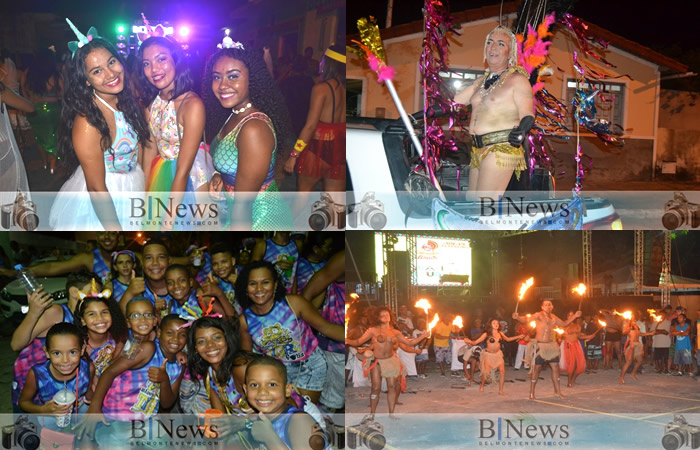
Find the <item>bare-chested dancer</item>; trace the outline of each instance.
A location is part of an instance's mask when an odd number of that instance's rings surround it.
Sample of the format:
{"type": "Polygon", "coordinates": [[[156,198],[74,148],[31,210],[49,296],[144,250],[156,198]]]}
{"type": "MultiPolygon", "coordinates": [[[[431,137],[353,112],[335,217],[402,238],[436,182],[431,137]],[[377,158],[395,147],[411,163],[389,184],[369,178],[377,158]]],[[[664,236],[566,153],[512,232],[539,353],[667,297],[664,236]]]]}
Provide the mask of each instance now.
{"type": "Polygon", "coordinates": [[[484,393],[484,387],[486,380],[490,375],[493,369],[498,369],[500,373],[499,388],[499,394],[504,396],[505,370],[503,355],[501,348],[501,340],[509,342],[525,337],[521,335],[510,337],[505,336],[499,329],[500,326],[499,321],[494,319],[490,321],[488,329],[477,339],[473,340],[464,337],[464,342],[471,345],[476,345],[486,340],[486,351],[481,352],[480,361],[480,386],[479,391],[484,393]]]}
{"type": "Polygon", "coordinates": [[[621,384],[625,384],[624,377],[633,360],[635,364],[631,374],[632,379],[637,380],[636,374],[643,361],[644,349],[643,344],[640,340],[640,336],[651,336],[655,334],[655,331],[642,333],[637,323],[632,320],[624,322],[622,335],[629,335],[625,347],[625,363],[621,370],[619,381],[621,384]]]}
{"type": "Polygon", "coordinates": [[[554,387],[555,393],[562,398],[566,397],[560,389],[559,366],[560,348],[553,336],[555,327],[566,327],[577,318],[581,316],[581,311],[576,311],[567,321],[563,321],[552,313],[553,305],[550,300],[544,299],[541,304],[541,311],[534,314],[529,318],[514,313],[512,317],[522,323],[525,323],[532,320],[536,321],[536,334],[535,339],[530,342],[527,354],[532,356],[531,367],[530,371],[531,377],[530,391],[529,400],[535,400],[535,389],[540,372],[544,363],[548,363],[552,370],[552,380],[554,387]]]}
{"type": "Polygon", "coordinates": [[[498,26],[487,35],[484,50],[484,58],[489,65],[485,74],[455,96],[455,102],[472,106],[472,113],[469,128],[472,138],[472,152],[469,176],[469,190],[470,196],[479,191],[487,191],[499,194],[504,192],[514,170],[519,179],[520,172],[526,168],[523,145],[529,131],[534,124],[534,107],[532,90],[525,71],[517,65],[517,47],[515,35],[507,28],[498,26]]]}
{"type": "Polygon", "coordinates": [[[346,344],[355,347],[360,346],[371,339],[372,343],[374,360],[371,366],[378,365],[379,370],[370,370],[371,387],[370,402],[371,413],[370,417],[373,421],[381,390],[381,378],[385,378],[387,384],[389,413],[392,418],[398,396],[396,379],[401,375],[401,365],[400,360],[395,350],[398,342],[413,346],[427,337],[426,331],[415,339],[407,339],[396,329],[391,326],[391,310],[386,307],[379,307],[376,311],[372,326],[358,339],[346,339],[346,344]]]}

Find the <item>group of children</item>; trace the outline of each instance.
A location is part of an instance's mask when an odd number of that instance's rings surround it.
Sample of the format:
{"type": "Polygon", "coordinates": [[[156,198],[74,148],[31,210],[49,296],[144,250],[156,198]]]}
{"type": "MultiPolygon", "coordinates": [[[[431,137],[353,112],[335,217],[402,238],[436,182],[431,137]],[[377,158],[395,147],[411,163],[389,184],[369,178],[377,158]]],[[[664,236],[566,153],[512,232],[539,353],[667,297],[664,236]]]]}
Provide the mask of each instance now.
{"type": "MultiPolygon", "coordinates": [[[[131,420],[151,418],[155,413],[174,412],[197,415],[214,408],[230,419],[219,423],[219,432],[240,442],[258,441],[271,448],[307,446],[316,425],[324,425],[316,404],[323,389],[326,376],[326,360],[311,327],[338,341],[344,328],[328,322],[304,297],[285,293],[276,269],[270,262],[256,261],[242,269],[225,247],[213,248],[206,256],[206,268],[193,275],[188,265],[172,264],[167,246],[154,239],[144,245],[141,257],[130,251],[113,252],[104,290],[100,276],[85,270],[69,274],[66,287],[67,304],[57,304],[41,289],[29,294],[29,312],[12,337],[12,346],[18,353],[13,383],[14,412],[61,416],[72,413],[78,416],[72,423],[74,429],[59,427],[60,431],[74,433],[85,442],[96,441],[98,445],[121,446],[130,435],[131,420]],[[75,393],[74,403],[54,402],[54,396],[61,390],[75,393]]],[[[44,419],[41,426],[56,430],[55,420],[44,419]]]]}

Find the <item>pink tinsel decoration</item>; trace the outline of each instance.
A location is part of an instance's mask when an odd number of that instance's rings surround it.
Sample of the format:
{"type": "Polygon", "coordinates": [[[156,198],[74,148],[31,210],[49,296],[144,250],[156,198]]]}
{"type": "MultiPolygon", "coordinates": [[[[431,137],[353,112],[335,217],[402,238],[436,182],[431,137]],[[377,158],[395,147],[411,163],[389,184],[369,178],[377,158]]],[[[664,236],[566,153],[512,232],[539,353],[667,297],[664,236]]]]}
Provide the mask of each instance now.
{"type": "Polygon", "coordinates": [[[372,53],[368,58],[368,62],[371,70],[377,73],[378,77],[377,82],[381,83],[387,80],[393,80],[395,73],[395,69],[392,67],[385,64],[375,56],[372,53]]]}

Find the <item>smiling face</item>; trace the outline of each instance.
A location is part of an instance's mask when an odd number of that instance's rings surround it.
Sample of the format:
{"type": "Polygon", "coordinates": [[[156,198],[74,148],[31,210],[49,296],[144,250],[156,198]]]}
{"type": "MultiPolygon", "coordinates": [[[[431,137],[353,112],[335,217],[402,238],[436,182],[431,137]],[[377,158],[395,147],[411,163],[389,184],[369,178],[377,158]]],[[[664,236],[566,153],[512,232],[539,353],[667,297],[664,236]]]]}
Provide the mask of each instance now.
{"type": "Polygon", "coordinates": [[[391,315],[389,311],[384,311],[386,310],[379,312],[379,319],[380,323],[385,324],[386,324],[390,323],[391,319],[391,315]]]}
{"type": "Polygon", "coordinates": [[[111,313],[107,304],[103,301],[93,301],[85,306],[82,317],[81,322],[88,330],[98,334],[106,334],[111,326],[112,322],[111,313]]]}
{"type": "Polygon", "coordinates": [[[88,53],[84,60],[87,80],[89,84],[96,92],[107,95],[116,95],[122,92],[124,88],[124,71],[123,67],[117,58],[105,48],[101,47],[94,49],[88,53]]]}
{"type": "Polygon", "coordinates": [[[506,69],[508,67],[509,59],[511,52],[511,39],[504,31],[496,31],[491,33],[486,42],[485,51],[486,60],[492,72],[499,72],[506,69]]]}
{"type": "Polygon", "coordinates": [[[128,326],[132,331],[135,336],[147,337],[155,327],[156,319],[154,312],[154,307],[148,300],[140,300],[142,301],[130,302],[127,306],[126,322],[128,326]]]}
{"type": "Polygon", "coordinates": [[[240,108],[250,102],[248,87],[249,85],[249,74],[248,69],[242,61],[227,56],[223,56],[217,60],[213,67],[212,91],[221,104],[225,108],[240,108]]]}
{"type": "Polygon", "coordinates": [[[268,414],[276,415],[284,411],[285,407],[286,398],[291,395],[291,385],[286,383],[276,367],[269,365],[255,365],[248,369],[246,375],[246,383],[244,386],[248,403],[258,411],[268,414]]]}
{"type": "Polygon", "coordinates": [[[113,251],[116,247],[118,243],[119,237],[119,233],[112,231],[104,231],[102,232],[96,232],[96,242],[99,248],[108,252],[113,251]]]}
{"type": "Polygon", "coordinates": [[[274,301],[274,295],[277,287],[277,283],[274,279],[268,268],[262,267],[250,271],[247,287],[248,295],[253,304],[251,307],[256,313],[265,313],[274,301]]]}
{"type": "Polygon", "coordinates": [[[145,246],[143,252],[144,275],[149,279],[155,281],[159,281],[163,279],[170,261],[167,250],[161,244],[153,244],[145,246]]]}
{"type": "Polygon", "coordinates": [[[210,364],[217,371],[227,352],[227,343],[223,332],[220,328],[210,327],[206,328],[202,327],[195,330],[195,348],[204,361],[210,364]]]}
{"type": "Polygon", "coordinates": [[[167,47],[157,44],[152,44],[143,50],[143,57],[142,66],[145,76],[151,84],[161,91],[166,91],[173,87],[176,75],[175,64],[174,60],[170,51],[167,47]]]}
{"type": "Polygon", "coordinates": [[[185,323],[184,320],[168,320],[165,325],[159,328],[157,332],[157,336],[159,340],[159,344],[165,356],[169,359],[182,350],[186,346],[187,333],[186,328],[178,328],[185,323]]]}
{"type": "Polygon", "coordinates": [[[233,258],[228,253],[224,252],[220,252],[212,255],[211,258],[211,263],[213,272],[220,278],[225,279],[231,274],[233,268],[234,262],[233,258]]]}
{"type": "Polygon", "coordinates": [[[134,262],[129,254],[122,254],[118,255],[115,263],[116,269],[119,274],[124,277],[129,277],[134,267],[134,262]]]}
{"type": "Polygon", "coordinates": [[[64,335],[56,335],[52,337],[50,343],[48,340],[44,349],[48,358],[51,362],[51,366],[62,376],[71,376],[79,366],[81,350],[79,339],[77,336],[70,334],[64,335]]]}
{"type": "Polygon", "coordinates": [[[168,292],[178,303],[183,304],[189,297],[192,286],[192,281],[187,272],[179,268],[166,271],[166,283],[168,292]]]}

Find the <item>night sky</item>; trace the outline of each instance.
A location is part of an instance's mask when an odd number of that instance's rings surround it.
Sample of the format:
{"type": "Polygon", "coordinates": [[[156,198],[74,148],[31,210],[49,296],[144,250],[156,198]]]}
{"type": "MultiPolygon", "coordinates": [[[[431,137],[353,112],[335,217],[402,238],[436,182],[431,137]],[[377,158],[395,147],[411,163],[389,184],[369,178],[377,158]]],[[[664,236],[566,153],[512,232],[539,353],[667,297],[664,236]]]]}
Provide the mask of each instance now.
{"type": "MultiPolygon", "coordinates": [[[[577,0],[570,12],[582,18],[622,36],[652,48],[658,48],[675,45],[691,50],[697,48],[697,29],[687,22],[689,17],[697,18],[700,13],[700,2],[693,0],[670,2],[635,0],[577,0]]],[[[371,2],[360,0],[347,0],[348,33],[356,32],[356,20],[360,17],[371,15],[375,16],[380,27],[385,27],[387,0],[378,0],[371,2]]],[[[424,0],[395,0],[394,7],[393,24],[399,24],[421,19],[421,9],[424,4],[424,0]]],[[[500,1],[488,0],[451,0],[449,4],[453,12],[489,5],[499,5],[500,1]]]]}

